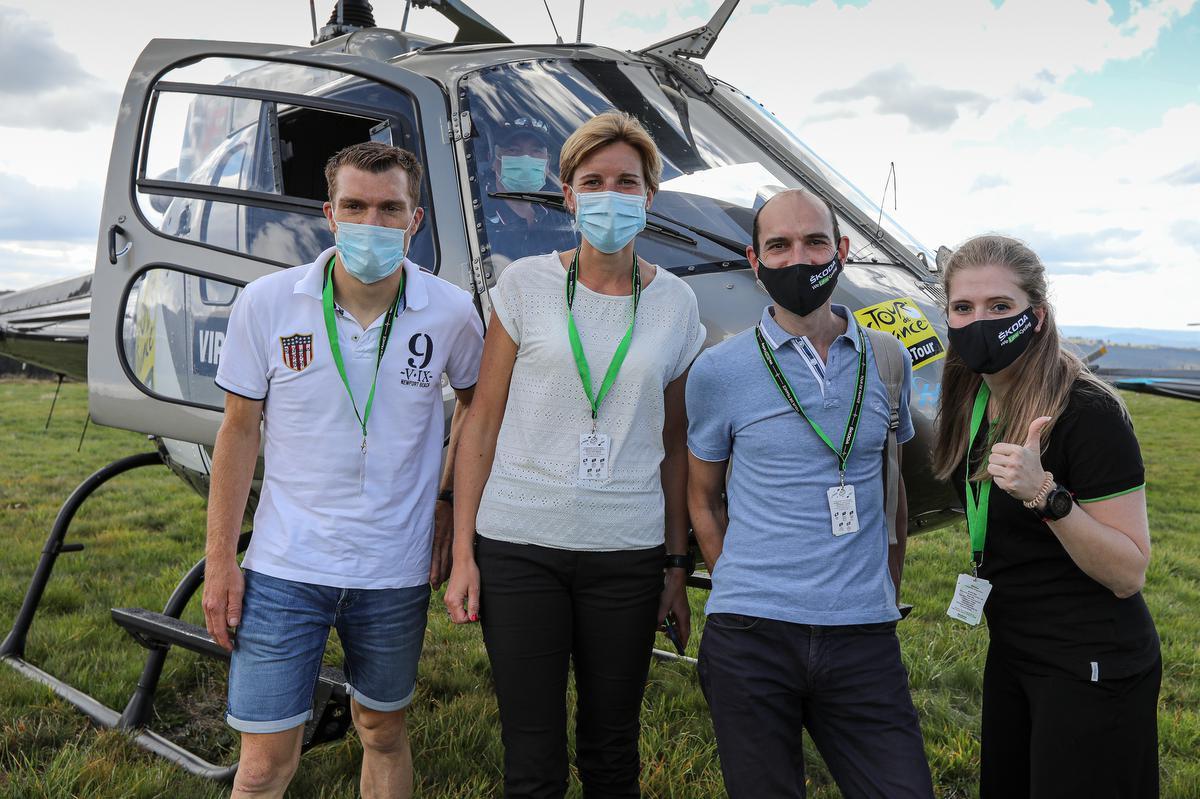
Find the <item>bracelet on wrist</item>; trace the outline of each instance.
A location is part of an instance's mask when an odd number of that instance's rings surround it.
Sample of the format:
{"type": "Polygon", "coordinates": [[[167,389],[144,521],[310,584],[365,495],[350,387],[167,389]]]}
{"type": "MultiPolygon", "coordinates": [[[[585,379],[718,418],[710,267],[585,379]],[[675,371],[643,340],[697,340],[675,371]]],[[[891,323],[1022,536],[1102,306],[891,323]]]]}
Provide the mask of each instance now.
{"type": "Polygon", "coordinates": [[[1047,496],[1054,487],[1055,483],[1054,477],[1050,471],[1045,471],[1043,483],[1038,491],[1033,498],[1022,503],[1027,508],[1033,510],[1040,510],[1044,503],[1047,496]]]}

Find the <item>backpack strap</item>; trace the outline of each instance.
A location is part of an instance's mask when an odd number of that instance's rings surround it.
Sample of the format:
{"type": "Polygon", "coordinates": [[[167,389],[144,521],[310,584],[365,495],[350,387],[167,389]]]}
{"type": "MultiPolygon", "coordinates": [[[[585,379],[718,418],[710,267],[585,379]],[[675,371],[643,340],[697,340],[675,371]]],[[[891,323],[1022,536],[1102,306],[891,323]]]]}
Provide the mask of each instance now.
{"type": "Polygon", "coordinates": [[[904,372],[903,359],[906,355],[900,350],[895,337],[888,333],[863,326],[863,330],[870,341],[878,372],[887,392],[889,400],[889,424],[884,459],[885,515],[890,545],[897,543],[896,524],[900,471],[898,463],[898,446],[896,437],[900,422],[899,411],[904,372]]]}

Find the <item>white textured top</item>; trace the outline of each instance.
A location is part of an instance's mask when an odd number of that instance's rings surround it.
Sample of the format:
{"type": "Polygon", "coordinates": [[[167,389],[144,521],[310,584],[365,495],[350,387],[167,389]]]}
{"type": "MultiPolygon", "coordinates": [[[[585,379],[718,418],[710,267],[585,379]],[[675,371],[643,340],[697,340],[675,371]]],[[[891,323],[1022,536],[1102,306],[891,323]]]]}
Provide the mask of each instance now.
{"type": "MultiPolygon", "coordinates": [[[[479,507],[476,527],[480,535],[499,540],[573,550],[623,550],[651,548],[664,542],[664,502],[659,469],[663,459],[664,389],[689,367],[704,343],[705,330],[699,319],[696,297],[683,280],[660,268],[641,294],[631,346],[614,383],[599,409],[596,430],[611,437],[608,480],[579,482],[579,434],[592,432],[591,412],[571,350],[567,331],[566,272],[556,252],[520,259],[505,268],[491,294],[496,316],[518,346],[504,418],[498,436],[492,470],[479,507]]],[[[574,316],[596,391],[631,320],[632,296],[607,296],[592,291],[579,282],[574,299],[574,316]]]]}

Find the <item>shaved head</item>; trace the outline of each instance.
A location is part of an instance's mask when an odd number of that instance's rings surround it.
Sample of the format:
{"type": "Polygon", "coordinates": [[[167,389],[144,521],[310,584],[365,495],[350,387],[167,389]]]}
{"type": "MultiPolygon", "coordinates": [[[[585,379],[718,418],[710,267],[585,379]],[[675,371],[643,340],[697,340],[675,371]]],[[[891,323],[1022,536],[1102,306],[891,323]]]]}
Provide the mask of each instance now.
{"type": "Polygon", "coordinates": [[[770,197],[757,211],[754,217],[752,229],[752,242],[756,254],[761,254],[761,227],[764,222],[769,226],[773,219],[785,215],[794,216],[798,211],[803,213],[806,205],[816,209],[824,208],[828,215],[830,240],[836,244],[841,238],[840,230],[832,204],[826,199],[819,197],[809,190],[800,187],[783,191],[770,197]],[[768,212],[768,208],[778,203],[777,207],[768,212]],[[766,212],[766,220],[762,219],[766,212]]]}

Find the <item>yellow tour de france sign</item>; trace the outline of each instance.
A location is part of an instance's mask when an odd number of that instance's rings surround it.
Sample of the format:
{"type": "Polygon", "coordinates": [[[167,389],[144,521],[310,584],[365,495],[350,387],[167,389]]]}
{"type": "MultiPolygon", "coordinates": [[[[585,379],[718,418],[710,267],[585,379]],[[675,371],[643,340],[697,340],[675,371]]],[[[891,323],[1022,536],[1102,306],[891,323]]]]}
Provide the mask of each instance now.
{"type": "Polygon", "coordinates": [[[936,332],[914,300],[908,297],[900,297],[863,308],[855,312],[856,320],[866,327],[890,333],[900,340],[909,352],[914,370],[945,357],[945,349],[936,332]]]}

